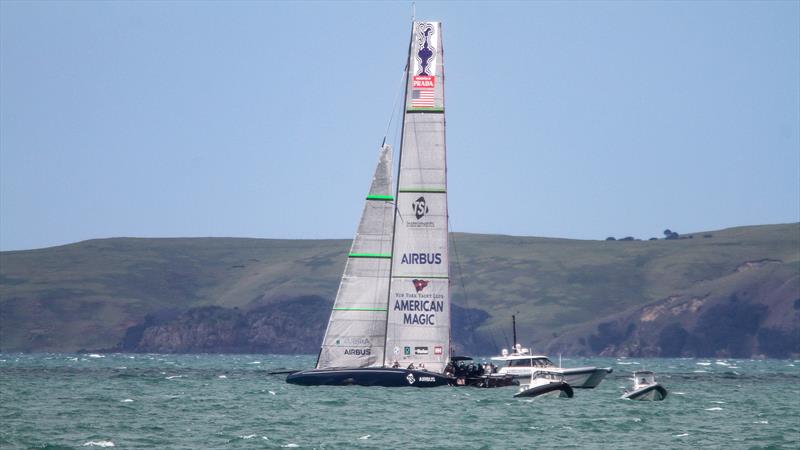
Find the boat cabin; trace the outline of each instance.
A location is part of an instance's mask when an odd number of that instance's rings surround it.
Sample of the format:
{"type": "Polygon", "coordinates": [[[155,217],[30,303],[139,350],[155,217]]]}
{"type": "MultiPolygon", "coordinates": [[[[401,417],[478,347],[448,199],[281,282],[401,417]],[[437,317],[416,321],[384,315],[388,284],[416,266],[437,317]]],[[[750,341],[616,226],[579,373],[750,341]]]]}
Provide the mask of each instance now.
{"type": "Polygon", "coordinates": [[[635,388],[648,385],[655,384],[655,376],[654,372],[650,371],[637,371],[633,373],[633,379],[635,388]]]}
{"type": "Polygon", "coordinates": [[[556,367],[554,363],[547,357],[543,355],[531,355],[529,349],[521,347],[518,343],[515,347],[512,347],[513,352],[509,353],[507,349],[502,349],[501,356],[493,357],[490,360],[497,361],[505,361],[506,363],[505,367],[512,367],[516,368],[521,367],[531,367],[535,368],[538,367],[545,368],[556,367]]]}

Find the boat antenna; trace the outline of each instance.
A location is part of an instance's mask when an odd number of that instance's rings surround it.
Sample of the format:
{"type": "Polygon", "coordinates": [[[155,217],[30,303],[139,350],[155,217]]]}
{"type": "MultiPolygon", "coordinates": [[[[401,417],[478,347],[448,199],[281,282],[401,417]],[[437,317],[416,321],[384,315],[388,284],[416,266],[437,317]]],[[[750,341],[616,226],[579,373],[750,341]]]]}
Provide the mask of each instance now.
{"type": "Polygon", "coordinates": [[[515,314],[518,314],[518,312],[514,314],[512,314],[512,320],[513,340],[513,347],[515,349],[511,351],[516,351],[517,339],[516,329],[516,325],[515,314]]]}
{"type": "Polygon", "coordinates": [[[412,22],[414,22],[416,17],[415,14],[415,2],[412,2],[412,22]]]}

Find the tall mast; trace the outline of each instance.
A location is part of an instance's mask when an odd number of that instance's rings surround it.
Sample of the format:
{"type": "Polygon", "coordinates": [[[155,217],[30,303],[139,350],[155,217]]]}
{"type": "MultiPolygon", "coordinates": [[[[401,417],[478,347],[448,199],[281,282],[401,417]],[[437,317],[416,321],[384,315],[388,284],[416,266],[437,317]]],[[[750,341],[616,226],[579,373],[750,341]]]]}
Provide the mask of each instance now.
{"type": "MultiPolygon", "coordinates": [[[[403,141],[405,129],[405,117],[407,106],[410,66],[409,61],[413,46],[414,36],[414,22],[412,18],[412,27],[410,35],[408,55],[406,59],[405,74],[405,84],[403,98],[403,106],[400,147],[398,153],[398,159],[395,194],[394,211],[392,229],[391,250],[393,255],[395,250],[394,246],[395,242],[395,231],[398,213],[398,197],[400,181],[400,169],[402,165],[403,147],[403,141]]],[[[387,311],[385,324],[384,337],[384,367],[388,350],[388,340],[387,338],[389,310],[391,306],[391,276],[394,258],[390,258],[389,273],[389,287],[386,300],[386,307],[387,311]]]]}

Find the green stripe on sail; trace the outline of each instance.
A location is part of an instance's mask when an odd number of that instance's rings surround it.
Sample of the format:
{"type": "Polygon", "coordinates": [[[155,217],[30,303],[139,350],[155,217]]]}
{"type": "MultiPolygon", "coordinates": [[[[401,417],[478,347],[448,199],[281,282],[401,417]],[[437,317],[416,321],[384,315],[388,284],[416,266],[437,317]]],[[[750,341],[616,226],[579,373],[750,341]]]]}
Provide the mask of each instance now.
{"type": "Polygon", "coordinates": [[[393,201],[394,197],[390,195],[369,195],[365,198],[368,200],[376,200],[393,201]]]}
{"type": "Polygon", "coordinates": [[[411,108],[407,109],[408,114],[409,113],[415,113],[419,112],[426,113],[424,112],[437,113],[442,113],[444,112],[444,108],[440,107],[431,107],[429,108],[411,108]]]}
{"type": "Polygon", "coordinates": [[[384,312],[388,311],[387,308],[333,308],[334,311],[366,311],[371,312],[369,311],[376,312],[374,311],[380,312],[384,312]]]}
{"type": "Polygon", "coordinates": [[[435,188],[431,189],[421,188],[401,188],[400,187],[399,192],[404,193],[446,193],[446,189],[439,189],[435,188]]]}
{"type": "Polygon", "coordinates": [[[368,253],[350,253],[349,252],[348,257],[355,258],[391,258],[391,254],[368,253]]]}
{"type": "Polygon", "coordinates": [[[393,276],[393,278],[397,278],[412,279],[410,278],[419,279],[447,279],[450,277],[444,276],[425,276],[419,275],[421,276],[393,276]]]}

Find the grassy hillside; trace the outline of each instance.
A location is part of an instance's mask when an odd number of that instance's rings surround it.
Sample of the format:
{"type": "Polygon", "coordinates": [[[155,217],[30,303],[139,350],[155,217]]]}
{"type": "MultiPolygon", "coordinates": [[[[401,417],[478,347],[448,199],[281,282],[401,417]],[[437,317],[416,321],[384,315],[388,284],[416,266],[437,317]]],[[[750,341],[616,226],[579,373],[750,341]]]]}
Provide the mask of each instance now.
{"type": "MultiPolygon", "coordinates": [[[[518,312],[518,330],[526,343],[578,352],[593,351],[588,341],[601,323],[642,320],[643,308],[695,298],[710,299],[706,307],[736,295],[777,312],[764,316],[765,321],[778,329],[798,328],[794,301],[800,298],[800,223],[737,228],[692,234],[692,239],[645,241],[591,241],[453,233],[451,245],[451,273],[454,303],[463,307],[484,310],[490,315],[476,329],[481,351],[505,344],[511,314],[518,312]]],[[[0,253],[0,348],[4,351],[72,351],[83,348],[110,348],[120,341],[128,328],[141,323],[147,314],[181,311],[211,305],[251,310],[299,296],[334,297],[349,245],[349,240],[275,240],[220,238],[176,239],[138,239],[120,238],[88,241],[46,249],[0,253]]],[[[678,320],[686,327],[696,325],[687,318],[676,314],[645,323],[678,320]]]]}

